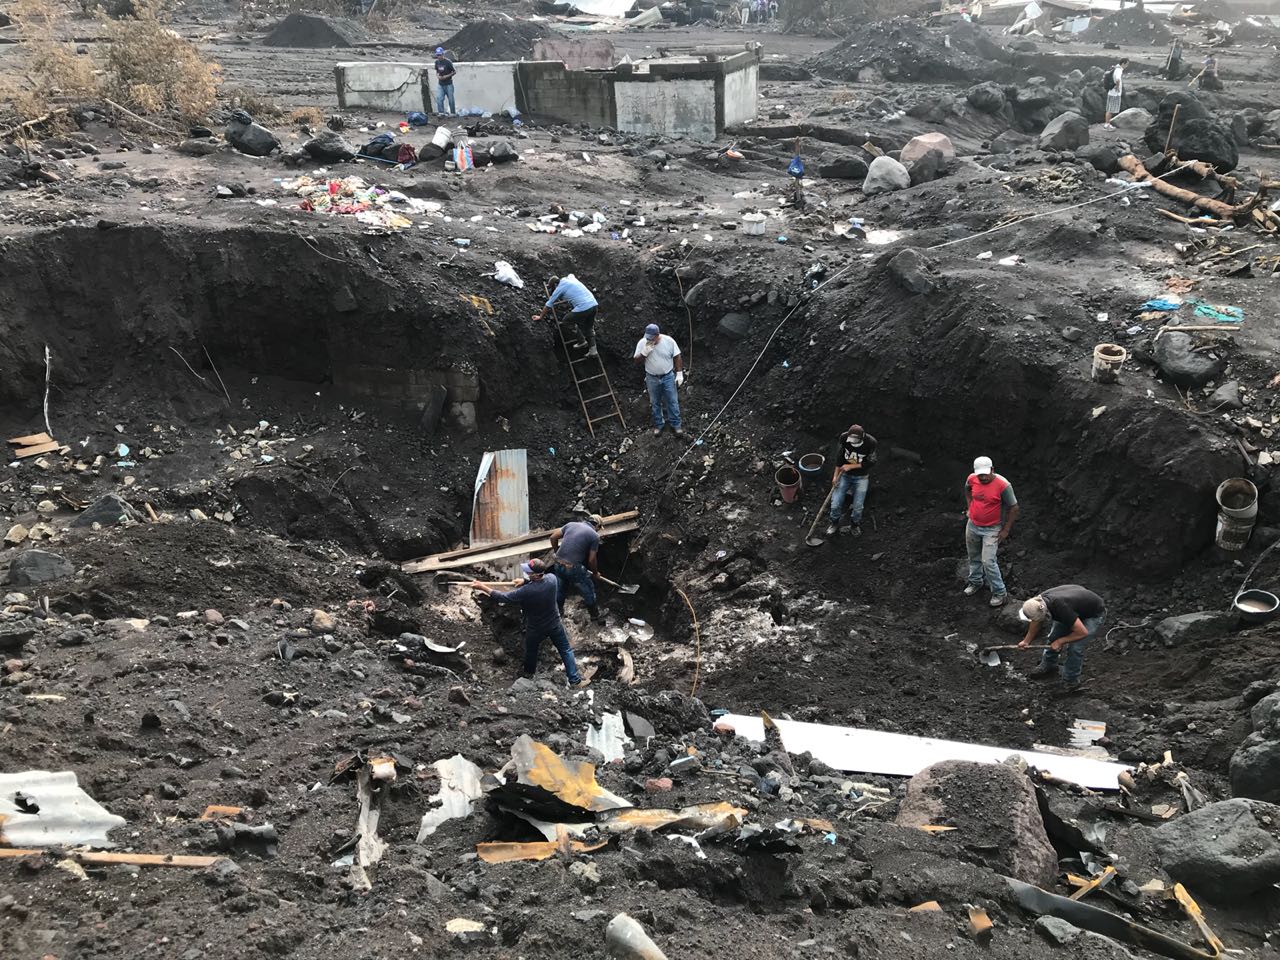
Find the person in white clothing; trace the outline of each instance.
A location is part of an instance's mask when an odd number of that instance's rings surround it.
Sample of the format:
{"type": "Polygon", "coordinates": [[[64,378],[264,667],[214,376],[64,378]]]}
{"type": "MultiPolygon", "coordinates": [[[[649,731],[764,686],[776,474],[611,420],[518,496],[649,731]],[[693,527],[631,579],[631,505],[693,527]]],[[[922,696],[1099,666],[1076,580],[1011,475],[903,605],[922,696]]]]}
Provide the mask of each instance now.
{"type": "Polygon", "coordinates": [[[662,334],[657,324],[649,324],[646,328],[644,337],[637,343],[634,355],[635,364],[644,366],[647,390],[650,397],[655,436],[661,435],[667,421],[677,436],[683,436],[677,388],[683,385],[684,377],[680,348],[672,337],[662,334]],[[664,420],[664,405],[666,412],[664,420]]]}
{"type": "Polygon", "coordinates": [[[1129,62],[1128,58],[1123,58],[1111,70],[1108,75],[1104,124],[1104,129],[1115,129],[1111,122],[1113,116],[1121,112],[1123,97],[1123,76],[1129,62]]]}

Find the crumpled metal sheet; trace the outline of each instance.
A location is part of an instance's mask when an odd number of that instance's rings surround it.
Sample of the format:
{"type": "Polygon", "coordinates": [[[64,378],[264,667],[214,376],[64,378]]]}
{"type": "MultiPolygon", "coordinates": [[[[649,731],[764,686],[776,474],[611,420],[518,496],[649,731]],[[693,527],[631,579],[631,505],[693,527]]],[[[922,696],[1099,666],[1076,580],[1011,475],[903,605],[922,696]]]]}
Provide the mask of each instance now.
{"type": "Polygon", "coordinates": [[[566,761],[544,744],[535,741],[526,734],[518,738],[512,746],[512,756],[516,769],[519,783],[542,788],[567,804],[592,812],[599,812],[632,807],[631,803],[607,791],[595,781],[595,765],[587,762],[566,761]]]}
{"type": "Polygon", "coordinates": [[[572,853],[585,853],[595,851],[607,846],[607,841],[591,844],[574,840],[567,843],[548,841],[522,842],[495,842],[481,843],[477,845],[477,853],[481,861],[492,864],[519,861],[541,861],[549,858],[563,848],[572,853]]]}
{"type": "Polygon", "coordinates": [[[621,712],[603,714],[599,726],[587,724],[585,741],[587,746],[600,752],[607,763],[623,759],[626,745],[632,742],[627,735],[621,712]]]}
{"type": "Polygon", "coordinates": [[[555,840],[560,829],[572,836],[584,836],[593,830],[608,834],[624,834],[640,829],[646,829],[655,832],[675,829],[692,832],[711,830],[730,830],[739,828],[747,815],[747,810],[722,801],[695,805],[673,810],[661,809],[628,809],[607,813],[594,822],[578,823],[557,823],[537,819],[524,813],[515,813],[550,840],[555,840]]]}
{"type": "Polygon", "coordinates": [[[440,804],[423,815],[416,842],[421,842],[436,831],[447,820],[469,816],[472,812],[474,802],[484,796],[482,781],[484,771],[459,753],[452,757],[436,761],[433,765],[440,778],[440,789],[432,799],[440,804]]]}
{"type": "Polygon", "coordinates": [[[107,849],[115,845],[107,837],[109,831],[125,825],[125,819],[110,813],[80,789],[75,772],[26,771],[12,774],[0,774],[0,843],[19,847],[84,846],[107,849]]]}

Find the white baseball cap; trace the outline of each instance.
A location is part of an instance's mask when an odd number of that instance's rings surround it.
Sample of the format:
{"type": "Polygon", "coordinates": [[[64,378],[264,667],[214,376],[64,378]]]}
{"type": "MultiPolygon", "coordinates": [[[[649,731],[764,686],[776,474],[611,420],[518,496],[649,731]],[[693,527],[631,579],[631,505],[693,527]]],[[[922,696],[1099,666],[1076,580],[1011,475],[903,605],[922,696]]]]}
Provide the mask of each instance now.
{"type": "Polygon", "coordinates": [[[991,458],[986,456],[980,456],[975,459],[973,463],[973,472],[978,475],[984,475],[992,473],[993,465],[991,458]]]}

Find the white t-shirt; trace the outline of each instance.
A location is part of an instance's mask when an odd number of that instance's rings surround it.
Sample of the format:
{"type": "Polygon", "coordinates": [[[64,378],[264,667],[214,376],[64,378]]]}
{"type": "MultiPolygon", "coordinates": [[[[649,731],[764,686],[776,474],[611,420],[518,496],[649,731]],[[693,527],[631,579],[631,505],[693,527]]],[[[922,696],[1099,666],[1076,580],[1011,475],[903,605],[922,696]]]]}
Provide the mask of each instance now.
{"type": "MultiPolygon", "coordinates": [[[[651,353],[645,358],[644,367],[646,374],[657,376],[664,376],[673,370],[675,357],[680,356],[681,352],[675,340],[664,334],[660,334],[651,353]]],[[[633,357],[641,357],[647,342],[646,338],[641,338],[637,343],[633,357]]]]}
{"type": "Polygon", "coordinates": [[[1121,96],[1123,92],[1123,77],[1124,67],[1117,65],[1113,69],[1113,87],[1109,92],[1114,96],[1121,96]]]}

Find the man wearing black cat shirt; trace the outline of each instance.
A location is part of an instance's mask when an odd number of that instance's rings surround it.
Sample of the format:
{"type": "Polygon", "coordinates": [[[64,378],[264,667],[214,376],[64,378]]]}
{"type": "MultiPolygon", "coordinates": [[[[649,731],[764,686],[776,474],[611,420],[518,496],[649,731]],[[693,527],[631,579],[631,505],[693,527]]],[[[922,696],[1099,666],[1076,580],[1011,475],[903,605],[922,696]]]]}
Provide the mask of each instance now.
{"type": "Polygon", "coordinates": [[[1042,641],[1048,645],[1039,664],[1029,675],[1034,678],[1046,678],[1058,674],[1060,653],[1065,649],[1066,655],[1061,673],[1064,690],[1071,693],[1082,685],[1081,674],[1086,645],[1096,636],[1105,619],[1105,602],[1100,596],[1079,585],[1069,584],[1050,588],[1026,601],[1019,612],[1019,618],[1029,626],[1020,647],[1029,647],[1044,623],[1049,623],[1049,629],[1042,641]]]}
{"type": "Polygon", "coordinates": [[[829,524],[826,530],[828,536],[836,534],[841,527],[841,520],[847,499],[849,503],[849,526],[844,528],[859,537],[864,504],[869,484],[869,473],[874,465],[877,443],[875,438],[865,432],[862,426],[854,424],[838,440],[836,466],[833,473],[830,503],[829,524]]]}

